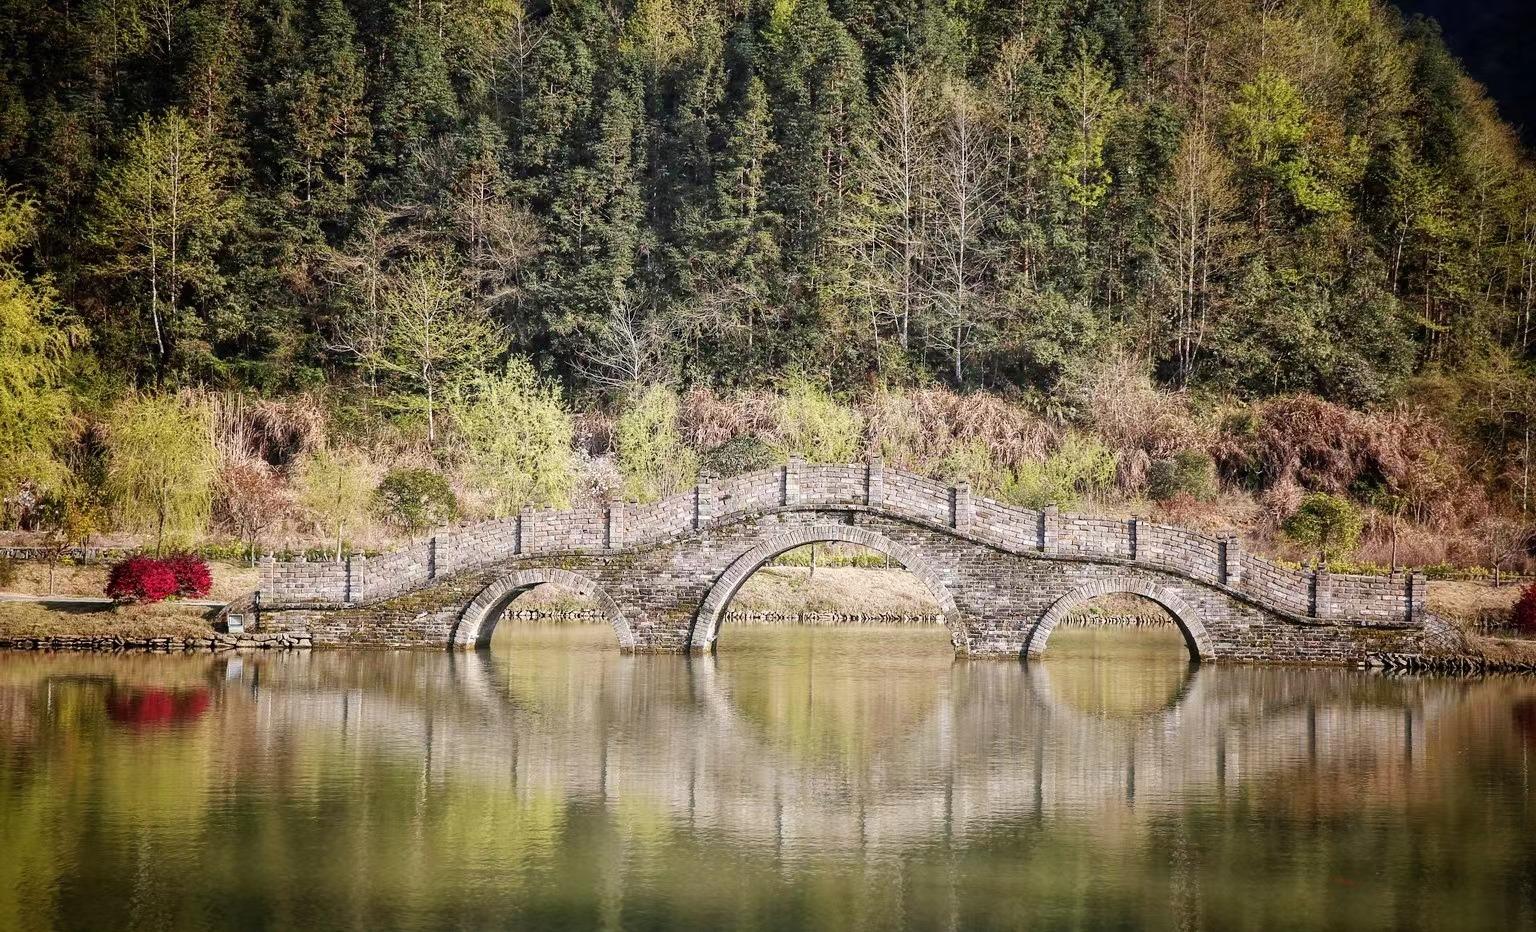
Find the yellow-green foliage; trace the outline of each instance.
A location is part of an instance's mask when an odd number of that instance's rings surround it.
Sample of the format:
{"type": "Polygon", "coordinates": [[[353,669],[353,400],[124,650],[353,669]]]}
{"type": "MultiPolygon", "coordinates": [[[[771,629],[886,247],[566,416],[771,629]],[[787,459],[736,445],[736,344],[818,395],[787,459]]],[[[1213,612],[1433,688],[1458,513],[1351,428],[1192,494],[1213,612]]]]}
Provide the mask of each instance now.
{"type": "Polygon", "coordinates": [[[1116,457],[1101,441],[1074,433],[1069,435],[1058,449],[1041,462],[1024,463],[1004,480],[1000,495],[1003,500],[1033,508],[1054,504],[1066,509],[1075,506],[1082,497],[1098,495],[1109,488],[1115,477],[1116,457]]]}
{"type": "Polygon", "coordinates": [[[168,539],[184,544],[204,530],[210,511],[215,462],[211,414],[207,405],[196,399],[163,395],[132,395],[115,405],[107,422],[108,490],[117,510],[124,520],[154,533],[158,552],[168,539]]]}
{"type": "Polygon", "coordinates": [[[502,517],[526,506],[568,507],[575,480],[571,447],[573,431],[572,419],[556,385],[540,380],[529,361],[514,357],[500,377],[482,377],[475,382],[472,398],[455,406],[454,417],[463,439],[470,480],[493,493],[496,517],[502,517]]]}
{"type": "Polygon", "coordinates": [[[1284,523],[1285,534],[1298,543],[1316,550],[1322,560],[1328,561],[1337,559],[1351,552],[1357,547],[1363,527],[1363,518],[1359,510],[1344,498],[1324,493],[1313,493],[1306,496],[1297,510],[1284,523]]]}
{"type": "Polygon", "coordinates": [[[1057,449],[1042,460],[1024,461],[1014,469],[999,461],[986,444],[979,441],[959,443],[939,462],[937,475],[948,481],[968,481],[977,494],[1032,508],[1053,504],[1066,508],[1074,506],[1083,496],[1100,495],[1111,487],[1115,476],[1116,460],[1114,453],[1099,440],[1072,432],[1057,449]]]}
{"type": "Polygon", "coordinates": [[[968,481],[977,494],[993,497],[998,495],[1011,476],[1010,471],[998,463],[985,443],[977,440],[958,444],[939,462],[938,477],[953,482],[968,481]]]}
{"type": "Polygon", "coordinates": [[[859,458],[862,441],[862,419],[856,411],[833,398],[821,387],[802,379],[793,379],[787,384],[779,406],[778,428],[780,450],[786,455],[798,454],[811,463],[833,464],[854,462],[859,458]]]}
{"type": "Polygon", "coordinates": [[[36,215],[35,206],[0,190],[0,499],[26,481],[46,491],[57,487],[64,481],[64,470],[54,453],[64,437],[70,398],[61,384],[73,344],[84,339],[84,329],[61,319],[52,291],[45,283],[28,282],[10,260],[10,255],[32,239],[36,215]]]}
{"type": "Polygon", "coordinates": [[[626,498],[644,502],[653,501],[682,490],[694,482],[697,474],[697,454],[685,444],[678,426],[678,397],[672,390],[662,385],[653,385],[633,397],[615,424],[618,464],[623,479],[626,498]]]}
{"type": "Polygon", "coordinates": [[[296,473],[299,504],[312,514],[323,530],[334,537],[336,558],[340,559],[346,530],[364,525],[367,519],[370,496],[374,487],[373,474],[365,459],[357,451],[319,448],[301,462],[296,473]]]}

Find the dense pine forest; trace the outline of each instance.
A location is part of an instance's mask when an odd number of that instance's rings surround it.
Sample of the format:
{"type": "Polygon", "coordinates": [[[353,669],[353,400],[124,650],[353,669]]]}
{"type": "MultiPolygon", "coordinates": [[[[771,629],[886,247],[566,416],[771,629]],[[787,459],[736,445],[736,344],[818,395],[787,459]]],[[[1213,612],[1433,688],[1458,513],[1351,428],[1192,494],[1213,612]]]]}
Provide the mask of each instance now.
{"type": "Polygon", "coordinates": [[[1494,564],[1523,548],[1535,384],[1529,370],[1536,274],[1536,170],[1511,129],[1444,47],[1435,25],[1371,0],[5,0],[0,22],[0,479],[10,525],[41,526],[44,512],[96,509],[95,525],[219,526],[252,537],[250,513],[328,514],[303,479],[345,466],[345,447],[495,495],[469,511],[559,502],[620,486],[638,496],[785,451],[832,459],[877,450],[912,469],[972,474],[985,491],[1022,499],[1184,502],[1240,497],[1221,517],[1278,527],[1306,493],[1329,492],[1362,509],[1382,562],[1402,523],[1453,544],[1417,556],[1494,564]],[[178,453],[197,501],[175,502],[141,461],[179,435],[208,435],[208,457],[178,453]]]}

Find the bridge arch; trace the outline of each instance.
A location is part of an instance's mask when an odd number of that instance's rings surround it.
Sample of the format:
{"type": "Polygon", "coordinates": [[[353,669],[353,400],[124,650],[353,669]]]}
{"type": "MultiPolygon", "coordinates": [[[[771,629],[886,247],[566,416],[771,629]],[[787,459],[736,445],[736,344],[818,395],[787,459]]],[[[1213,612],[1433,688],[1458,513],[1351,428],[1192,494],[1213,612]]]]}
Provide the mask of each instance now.
{"type": "Polygon", "coordinates": [[[585,575],[557,568],[533,568],[511,572],[491,581],[465,608],[453,630],[450,646],[456,649],[488,648],[493,631],[507,604],[523,593],[539,585],[552,584],[569,590],[581,597],[593,600],[609,620],[618,638],[621,649],[632,650],[637,642],[629,622],[618,605],[595,581],[585,575]]]}
{"type": "Polygon", "coordinates": [[[1091,599],[1107,595],[1126,594],[1141,596],[1161,606],[1173,617],[1184,638],[1192,659],[1199,661],[1216,660],[1213,642],[1199,616],[1173,590],[1143,580],[1125,577],[1114,577],[1090,582],[1064,595],[1055,601],[1026,636],[1025,655],[1035,659],[1043,654],[1052,631],[1074,608],[1091,599]]]}
{"type": "Polygon", "coordinates": [[[827,524],[794,528],[774,536],[741,555],[715,580],[697,612],[690,636],[690,649],[713,651],[726,608],[748,578],[773,559],[790,550],[813,543],[838,542],[853,544],[879,552],[899,563],[929,590],[936,602],[957,648],[964,644],[964,623],[956,601],[936,568],[915,550],[869,529],[839,524],[827,524]]]}

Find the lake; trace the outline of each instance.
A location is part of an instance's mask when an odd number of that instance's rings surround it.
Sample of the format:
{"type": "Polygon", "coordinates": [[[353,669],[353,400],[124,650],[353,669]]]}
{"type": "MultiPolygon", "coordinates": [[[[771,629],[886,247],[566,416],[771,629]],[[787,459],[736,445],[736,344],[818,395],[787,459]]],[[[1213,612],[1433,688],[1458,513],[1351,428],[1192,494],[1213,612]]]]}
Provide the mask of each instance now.
{"type": "Polygon", "coordinates": [[[715,657],[621,656],[606,626],[504,624],[490,654],[337,652],[155,656],[0,654],[0,929],[952,929],[1091,928],[1536,929],[1536,679],[1394,678],[1352,670],[1190,666],[1153,631],[1058,633],[1050,659],[1034,664],[953,659],[944,630],[763,627],[727,630],[715,657]]]}

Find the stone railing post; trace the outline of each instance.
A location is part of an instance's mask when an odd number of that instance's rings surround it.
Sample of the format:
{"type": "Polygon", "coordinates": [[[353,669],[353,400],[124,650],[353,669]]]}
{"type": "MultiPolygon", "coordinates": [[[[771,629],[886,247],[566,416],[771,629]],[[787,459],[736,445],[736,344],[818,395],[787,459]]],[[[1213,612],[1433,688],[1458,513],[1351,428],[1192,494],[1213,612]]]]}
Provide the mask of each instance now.
{"type": "Polygon", "coordinates": [[[620,549],[626,545],[627,505],[624,501],[609,501],[606,506],[607,515],[606,544],[607,549],[620,549]]]}
{"type": "Polygon", "coordinates": [[[344,601],[349,604],[361,603],[364,599],[364,574],[366,570],[366,557],[359,555],[349,555],[346,559],[346,587],[344,595],[344,601]]]}
{"type": "Polygon", "coordinates": [[[1235,536],[1230,535],[1222,538],[1220,542],[1221,558],[1221,582],[1230,587],[1238,587],[1242,581],[1242,569],[1241,546],[1239,538],[1235,536]]]}
{"type": "Polygon", "coordinates": [[[455,570],[456,549],[452,530],[447,527],[434,530],[429,542],[430,546],[429,558],[430,578],[436,579],[441,576],[451,575],[455,570]]]}
{"type": "Polygon", "coordinates": [[[1127,521],[1127,545],[1129,557],[1133,562],[1139,559],[1139,542],[1141,517],[1133,516],[1127,521]]]}
{"type": "Polygon", "coordinates": [[[974,521],[974,506],[970,483],[962,480],[951,488],[951,524],[954,529],[968,533],[974,521]]]}
{"type": "Polygon", "coordinates": [[[269,602],[274,594],[276,573],[276,559],[270,552],[260,558],[258,594],[266,596],[269,602]]]}
{"type": "Polygon", "coordinates": [[[801,497],[801,483],[803,476],[805,464],[804,457],[797,455],[790,455],[783,469],[782,505],[787,506],[798,503],[801,497]]]}
{"type": "Polygon", "coordinates": [[[1058,506],[1051,504],[1042,508],[1039,516],[1038,537],[1038,548],[1041,553],[1052,553],[1056,546],[1058,506]]]}
{"type": "Polygon", "coordinates": [[[884,485],[885,479],[883,461],[883,457],[877,454],[869,458],[866,469],[866,478],[865,499],[866,505],[872,508],[883,508],[885,495],[884,485]]]}
{"type": "Polygon", "coordinates": [[[695,531],[701,529],[714,519],[714,487],[716,478],[712,473],[701,472],[697,478],[694,493],[694,525],[695,531]]]}
{"type": "Polygon", "coordinates": [[[1331,585],[1330,575],[1325,565],[1320,561],[1312,567],[1312,617],[1323,619],[1332,617],[1332,610],[1331,585]]]}
{"type": "Polygon", "coordinates": [[[534,551],[534,525],[533,510],[525,506],[520,512],[518,518],[518,546],[516,551],[518,555],[526,555],[534,551]]]}
{"type": "Polygon", "coordinates": [[[1426,573],[1420,572],[1412,572],[1408,578],[1408,606],[1407,619],[1410,623],[1422,621],[1427,611],[1428,590],[1426,573]]]}

